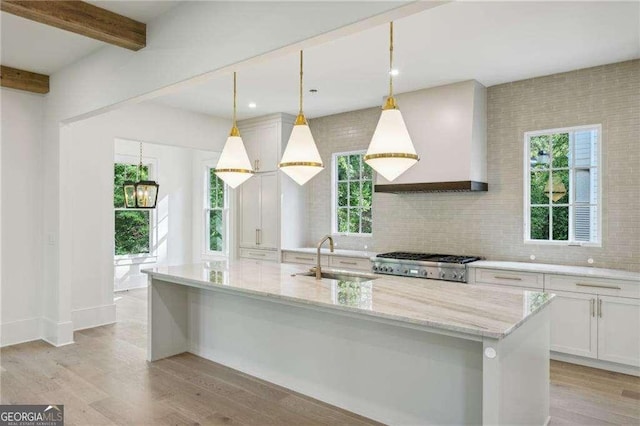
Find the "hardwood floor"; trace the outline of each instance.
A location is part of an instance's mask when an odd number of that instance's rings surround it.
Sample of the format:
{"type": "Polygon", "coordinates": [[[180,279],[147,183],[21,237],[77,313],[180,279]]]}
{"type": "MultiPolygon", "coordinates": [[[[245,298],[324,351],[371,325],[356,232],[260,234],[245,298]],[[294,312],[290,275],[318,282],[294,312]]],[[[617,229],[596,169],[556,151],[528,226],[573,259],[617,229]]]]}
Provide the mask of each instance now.
{"type": "MultiPolygon", "coordinates": [[[[189,354],[184,354],[150,364],[145,361],[146,343],[146,289],[118,294],[118,324],[75,332],[76,344],[57,348],[42,342],[34,342],[3,348],[0,352],[0,399],[3,404],[20,403],[65,404],[66,425],[100,425],[115,424],[138,425],[227,425],[314,425],[329,424],[354,425],[377,424],[370,420],[189,354]]],[[[551,425],[640,425],[640,378],[558,362],[551,362],[551,425]]]]}

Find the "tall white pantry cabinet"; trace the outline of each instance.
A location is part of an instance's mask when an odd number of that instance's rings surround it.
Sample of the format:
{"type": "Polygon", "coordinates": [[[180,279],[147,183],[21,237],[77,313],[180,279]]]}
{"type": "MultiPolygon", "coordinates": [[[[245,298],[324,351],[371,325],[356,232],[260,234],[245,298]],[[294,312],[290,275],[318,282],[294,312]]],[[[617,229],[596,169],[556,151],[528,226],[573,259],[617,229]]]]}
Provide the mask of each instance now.
{"type": "Polygon", "coordinates": [[[278,261],[282,247],[299,247],[304,245],[305,211],[305,190],[278,170],[278,164],[292,130],[295,117],[285,114],[273,114],[267,116],[240,121],[238,125],[250,159],[256,174],[237,189],[237,214],[238,256],[244,258],[278,261]]]}

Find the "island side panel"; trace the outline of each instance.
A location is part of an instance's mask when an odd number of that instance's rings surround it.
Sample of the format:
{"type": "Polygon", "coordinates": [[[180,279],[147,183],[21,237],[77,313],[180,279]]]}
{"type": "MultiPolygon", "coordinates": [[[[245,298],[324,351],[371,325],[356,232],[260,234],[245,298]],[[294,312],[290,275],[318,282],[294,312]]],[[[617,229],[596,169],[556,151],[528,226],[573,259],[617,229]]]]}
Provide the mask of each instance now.
{"type": "Polygon", "coordinates": [[[149,277],[148,304],[148,323],[147,360],[153,361],[188,351],[189,344],[188,297],[188,288],[182,285],[170,283],[149,277]]]}
{"type": "Polygon", "coordinates": [[[309,307],[299,307],[213,291],[190,289],[190,352],[246,373],[388,424],[480,424],[482,416],[482,341],[462,339],[340,314],[322,311],[309,307]]]}
{"type": "Polygon", "coordinates": [[[549,312],[549,304],[502,340],[484,339],[483,366],[483,425],[546,425],[549,419],[550,330],[549,312]]]}

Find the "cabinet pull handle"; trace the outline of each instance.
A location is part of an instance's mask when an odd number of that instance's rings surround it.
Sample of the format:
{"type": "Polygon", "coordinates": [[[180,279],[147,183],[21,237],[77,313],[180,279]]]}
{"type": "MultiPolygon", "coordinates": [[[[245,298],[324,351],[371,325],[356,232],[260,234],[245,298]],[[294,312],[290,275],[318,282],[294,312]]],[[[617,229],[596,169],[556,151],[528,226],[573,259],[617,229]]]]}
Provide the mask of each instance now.
{"type": "Polygon", "coordinates": [[[348,265],[357,265],[357,262],[343,261],[342,260],[338,262],[341,264],[348,265]]]}
{"type": "Polygon", "coordinates": [[[256,165],[256,170],[259,170],[260,166],[260,161],[258,158],[256,161],[257,167],[256,165]]]}
{"type": "Polygon", "coordinates": [[[256,231],[255,235],[255,239],[256,245],[259,245],[259,237],[258,232],[259,234],[259,229],[256,228],[255,233],[256,231]]]}
{"type": "Polygon", "coordinates": [[[267,255],[264,253],[257,253],[253,252],[255,253],[250,253],[255,256],[259,256],[263,257],[267,255]]]}
{"type": "Polygon", "coordinates": [[[299,260],[310,261],[314,259],[310,258],[304,257],[299,257],[297,256],[295,257],[294,258],[294,259],[299,260]]]}
{"type": "Polygon", "coordinates": [[[595,317],[595,299],[591,299],[590,302],[590,313],[592,317],[595,317]]]}
{"type": "Polygon", "coordinates": [[[597,284],[579,283],[574,284],[577,286],[584,287],[600,288],[613,289],[620,290],[621,288],[620,286],[612,285],[597,284]]]}
{"type": "Polygon", "coordinates": [[[602,299],[598,299],[598,315],[601,319],[603,315],[602,310],[602,299]]]}
{"type": "Polygon", "coordinates": [[[522,281],[522,278],[518,277],[499,276],[494,276],[495,279],[507,280],[518,281],[522,281]]]}

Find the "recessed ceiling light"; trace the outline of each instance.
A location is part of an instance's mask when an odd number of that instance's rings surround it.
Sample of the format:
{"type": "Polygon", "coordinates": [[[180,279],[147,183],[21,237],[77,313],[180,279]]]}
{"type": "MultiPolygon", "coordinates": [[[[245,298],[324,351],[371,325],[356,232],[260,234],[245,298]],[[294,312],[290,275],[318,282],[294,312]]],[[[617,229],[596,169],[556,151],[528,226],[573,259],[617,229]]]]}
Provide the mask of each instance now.
{"type": "Polygon", "coordinates": [[[248,104],[248,107],[252,109],[253,109],[257,108],[257,104],[254,102],[252,102],[248,104]]]}
{"type": "Polygon", "coordinates": [[[397,76],[399,74],[399,70],[397,69],[392,69],[390,72],[391,75],[393,76],[397,76]]]}

